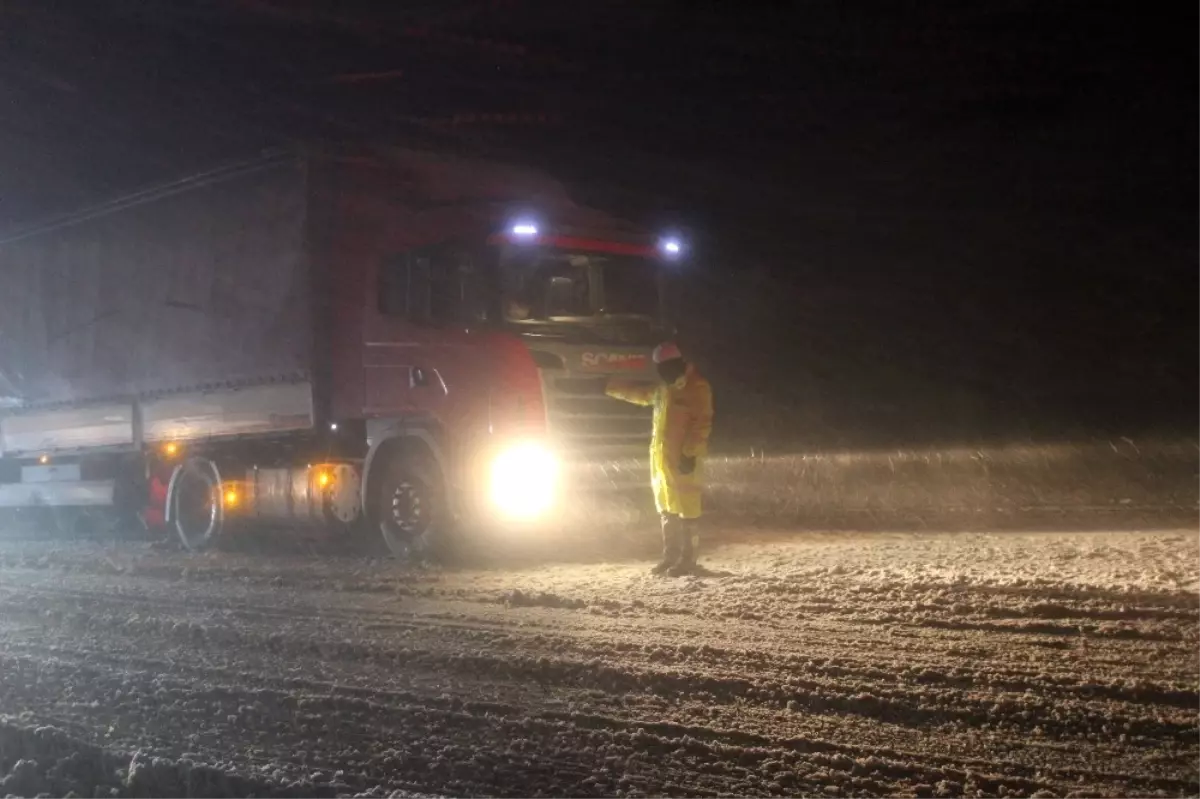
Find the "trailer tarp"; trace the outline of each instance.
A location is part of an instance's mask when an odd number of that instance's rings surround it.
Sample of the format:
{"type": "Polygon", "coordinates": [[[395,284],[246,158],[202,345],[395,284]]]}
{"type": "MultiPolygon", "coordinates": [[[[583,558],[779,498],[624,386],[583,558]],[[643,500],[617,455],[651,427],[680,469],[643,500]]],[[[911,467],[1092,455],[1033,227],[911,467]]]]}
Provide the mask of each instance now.
{"type": "Polygon", "coordinates": [[[25,404],[80,402],[189,389],[209,385],[303,376],[309,371],[312,327],[305,245],[306,180],[301,162],[283,159],[201,179],[83,215],[0,244],[0,394],[17,397],[25,404]]]}

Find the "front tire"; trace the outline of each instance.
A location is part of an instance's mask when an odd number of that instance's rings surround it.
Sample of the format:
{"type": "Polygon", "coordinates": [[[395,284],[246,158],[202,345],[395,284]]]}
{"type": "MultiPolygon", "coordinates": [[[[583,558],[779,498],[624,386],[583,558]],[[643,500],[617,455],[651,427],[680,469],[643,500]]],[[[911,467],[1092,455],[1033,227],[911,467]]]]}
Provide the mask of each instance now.
{"type": "Polygon", "coordinates": [[[375,510],[384,543],[390,555],[397,559],[416,562],[447,556],[452,523],[447,501],[445,483],[439,467],[431,458],[415,454],[397,454],[390,458],[379,481],[375,502],[375,510]]]}

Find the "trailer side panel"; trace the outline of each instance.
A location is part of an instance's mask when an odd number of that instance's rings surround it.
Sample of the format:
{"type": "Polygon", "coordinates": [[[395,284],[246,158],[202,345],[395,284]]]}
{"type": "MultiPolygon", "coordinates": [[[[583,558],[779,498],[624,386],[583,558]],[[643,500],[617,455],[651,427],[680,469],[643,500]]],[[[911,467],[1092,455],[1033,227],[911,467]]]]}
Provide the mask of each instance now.
{"type": "Polygon", "coordinates": [[[91,403],[110,398],[132,398],[276,380],[306,380],[310,370],[312,340],[310,282],[304,249],[305,175],[303,164],[292,159],[255,166],[129,202],[0,245],[0,369],[10,389],[26,406],[91,403]]]}

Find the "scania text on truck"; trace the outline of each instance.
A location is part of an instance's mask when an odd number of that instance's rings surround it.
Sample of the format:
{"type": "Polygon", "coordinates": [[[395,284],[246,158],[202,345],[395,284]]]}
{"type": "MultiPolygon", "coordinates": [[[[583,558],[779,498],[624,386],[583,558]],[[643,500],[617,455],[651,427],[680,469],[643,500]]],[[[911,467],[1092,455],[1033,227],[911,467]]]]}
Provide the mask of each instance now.
{"type": "Polygon", "coordinates": [[[553,520],[567,497],[585,489],[582,464],[644,454],[651,421],[644,411],[604,397],[604,383],[613,372],[652,380],[648,352],[664,335],[663,284],[682,245],[573,202],[561,184],[534,171],[485,160],[396,148],[354,154],[282,153],[139,194],[0,239],[0,507],[10,513],[103,514],[171,528],[189,550],[203,547],[243,525],[273,525],[341,537],[368,528],[398,557],[435,547],[453,532],[487,524],[522,528],[553,520]]]}

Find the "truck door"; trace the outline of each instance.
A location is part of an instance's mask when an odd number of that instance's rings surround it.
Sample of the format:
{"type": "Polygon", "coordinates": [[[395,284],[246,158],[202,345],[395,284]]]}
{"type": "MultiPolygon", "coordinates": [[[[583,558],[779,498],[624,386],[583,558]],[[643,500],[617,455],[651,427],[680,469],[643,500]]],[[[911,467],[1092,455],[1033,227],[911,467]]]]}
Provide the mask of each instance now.
{"type": "Polygon", "coordinates": [[[486,373],[478,364],[477,330],[487,319],[486,296],[477,279],[472,254],[460,245],[445,244],[411,250],[380,266],[380,316],[367,339],[367,401],[376,414],[390,404],[397,411],[431,416],[446,424],[458,424],[478,406],[479,397],[486,392],[486,373]]]}
{"type": "Polygon", "coordinates": [[[421,275],[428,270],[428,255],[418,250],[384,255],[377,264],[373,307],[366,308],[363,323],[364,412],[368,415],[383,416],[412,413],[417,407],[416,388],[425,386],[426,367],[421,363],[423,353],[428,345],[429,333],[423,321],[427,316],[428,301],[427,282],[421,275]]]}

